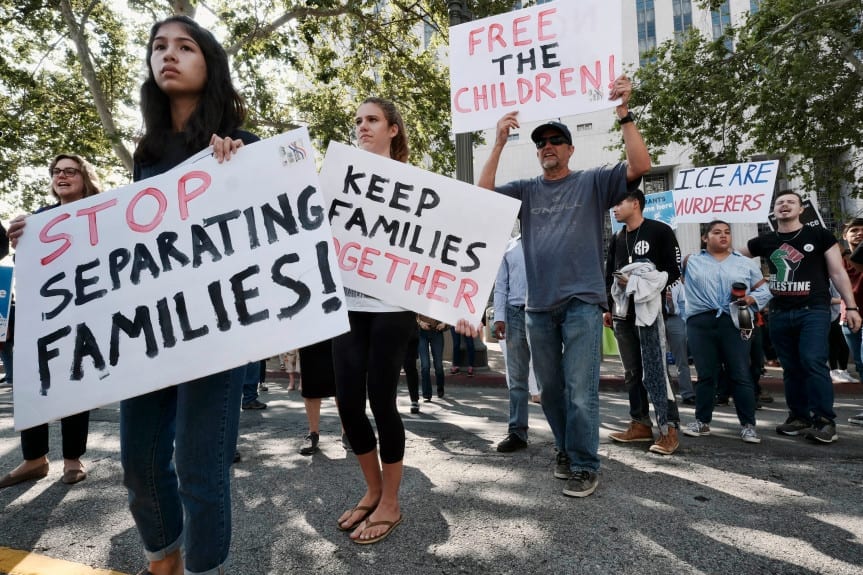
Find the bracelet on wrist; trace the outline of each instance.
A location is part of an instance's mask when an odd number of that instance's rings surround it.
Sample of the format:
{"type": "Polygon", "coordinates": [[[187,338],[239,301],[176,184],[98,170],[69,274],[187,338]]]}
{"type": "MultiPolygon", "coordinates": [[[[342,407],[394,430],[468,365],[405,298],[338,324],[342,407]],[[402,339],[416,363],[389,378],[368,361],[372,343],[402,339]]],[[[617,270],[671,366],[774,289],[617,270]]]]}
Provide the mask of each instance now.
{"type": "Polygon", "coordinates": [[[845,310],[848,311],[858,311],[859,313],[859,308],[857,307],[846,307],[845,310]]]}

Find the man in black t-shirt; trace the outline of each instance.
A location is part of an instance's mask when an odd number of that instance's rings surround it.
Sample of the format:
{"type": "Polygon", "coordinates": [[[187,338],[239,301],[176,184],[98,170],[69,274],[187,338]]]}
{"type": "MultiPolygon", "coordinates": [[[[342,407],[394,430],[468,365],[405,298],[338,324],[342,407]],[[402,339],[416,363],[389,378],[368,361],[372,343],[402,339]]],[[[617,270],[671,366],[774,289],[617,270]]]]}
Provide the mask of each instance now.
{"type": "Polygon", "coordinates": [[[770,271],[770,289],[773,295],[770,305],[769,333],[783,370],[785,394],[789,412],[786,422],[776,428],[777,433],[792,436],[801,435],[816,442],[831,443],[837,439],[833,406],[833,391],[828,364],[828,345],[831,314],[829,284],[831,280],[845,302],[848,325],[854,331],[860,330],[861,320],[837,241],[830,232],[822,228],[807,226],[801,223],[802,199],[795,191],[779,192],[774,202],[777,230],[749,240],[747,248],[739,250],[745,255],[760,256],[767,260],[770,271]]]}
{"type": "Polygon", "coordinates": [[[612,440],[625,443],[653,441],[652,424],[649,413],[648,394],[654,406],[660,437],[650,448],[650,452],[671,455],[678,447],[679,414],[668,379],[665,361],[666,355],[665,330],[662,312],[666,288],[680,278],[680,251],[674,232],[664,223],[643,218],[645,198],[641,190],[632,190],[614,208],[615,218],[626,225],[611,239],[606,266],[606,283],[610,307],[615,313],[604,313],[604,324],[614,329],[624,369],[630,407],[630,422],[627,430],[610,434],[612,440]],[[625,313],[613,304],[611,293],[616,284],[621,291],[632,291],[636,286],[627,272],[640,262],[649,262],[660,272],[667,274],[666,281],[652,285],[654,294],[639,287],[638,294],[656,296],[645,303],[636,303],[632,295],[625,298],[628,304],[625,313]]]}

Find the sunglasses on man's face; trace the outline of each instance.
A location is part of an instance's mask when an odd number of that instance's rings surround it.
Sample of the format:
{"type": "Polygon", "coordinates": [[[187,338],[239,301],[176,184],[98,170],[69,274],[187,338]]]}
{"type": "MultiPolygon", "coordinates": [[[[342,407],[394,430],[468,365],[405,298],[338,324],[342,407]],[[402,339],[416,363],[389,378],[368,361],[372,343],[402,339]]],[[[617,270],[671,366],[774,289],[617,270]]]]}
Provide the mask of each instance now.
{"type": "Polygon", "coordinates": [[[567,140],[564,136],[560,135],[556,135],[546,138],[541,138],[535,142],[537,149],[541,149],[545,147],[546,143],[550,143],[556,146],[566,144],[567,140]]]}

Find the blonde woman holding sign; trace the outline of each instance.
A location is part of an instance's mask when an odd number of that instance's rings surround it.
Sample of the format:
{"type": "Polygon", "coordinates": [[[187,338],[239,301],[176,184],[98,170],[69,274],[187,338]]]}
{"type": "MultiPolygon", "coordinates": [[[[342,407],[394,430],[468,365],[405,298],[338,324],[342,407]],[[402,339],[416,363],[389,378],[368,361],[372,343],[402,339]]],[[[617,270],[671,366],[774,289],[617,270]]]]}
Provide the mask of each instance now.
{"type": "MultiPolygon", "coordinates": [[[[402,520],[398,496],[402,477],[405,442],[404,427],[396,406],[397,389],[401,367],[415,321],[415,313],[351,290],[346,290],[351,331],[334,339],[335,377],[339,414],[350,444],[357,457],[367,486],[366,491],[357,504],[337,518],[339,529],[352,532],[349,537],[358,544],[376,543],[387,537],[402,520]],[[366,411],[366,397],[373,413],[379,437],[380,449],[366,411]]],[[[370,97],[360,105],[355,118],[356,133],[359,148],[403,162],[407,161],[409,153],[407,136],[401,115],[391,101],[370,97]]]]}
{"type": "MultiPolygon", "coordinates": [[[[73,154],[60,154],[54,158],[49,167],[49,173],[51,177],[51,194],[58,203],[41,208],[37,213],[100,193],[98,181],[93,167],[80,156],[73,154]]],[[[21,445],[24,461],[11,472],[0,480],[0,489],[23,482],[41,479],[47,476],[49,468],[49,424],[43,424],[38,426],[21,431],[21,445]]],[[[62,450],[64,461],[64,469],[61,481],[69,485],[77,483],[85,479],[87,475],[80,458],[86,451],[89,428],[89,411],[61,418],[62,442],[62,450]]],[[[16,247],[25,227],[26,216],[20,215],[11,221],[8,233],[12,246],[16,247]]]]}

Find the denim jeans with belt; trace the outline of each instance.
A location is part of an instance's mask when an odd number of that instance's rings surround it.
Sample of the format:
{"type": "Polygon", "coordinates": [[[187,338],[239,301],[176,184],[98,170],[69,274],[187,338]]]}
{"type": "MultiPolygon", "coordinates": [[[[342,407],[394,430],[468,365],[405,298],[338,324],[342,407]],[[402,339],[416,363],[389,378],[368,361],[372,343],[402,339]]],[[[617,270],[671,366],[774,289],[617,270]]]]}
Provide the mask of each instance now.
{"type": "Polygon", "coordinates": [[[223,574],[229,551],[231,536],[231,513],[230,470],[237,442],[242,380],[244,367],[218,373],[123,401],[120,414],[121,456],[131,512],[144,545],[147,561],[160,560],[183,546],[186,573],[223,574]]]}
{"type": "Polygon", "coordinates": [[[507,382],[509,393],[509,414],[508,433],[513,434],[527,442],[529,397],[529,379],[531,354],[525,326],[525,312],[523,306],[506,305],[506,316],[505,320],[506,332],[504,343],[506,350],[505,360],[506,364],[507,382]]]}
{"type": "Polygon", "coordinates": [[[554,436],[557,449],[566,453],[570,459],[571,471],[598,471],[601,465],[598,455],[599,433],[599,399],[598,392],[600,372],[602,324],[602,307],[573,298],[548,311],[526,313],[528,335],[537,378],[541,391],[541,404],[554,436]]]}
{"type": "Polygon", "coordinates": [[[783,370],[785,397],[791,415],[803,421],[810,422],[817,418],[835,422],[833,386],[829,373],[828,359],[829,355],[828,342],[831,319],[829,306],[809,306],[787,310],[771,307],[768,321],[770,337],[783,370]]]}

